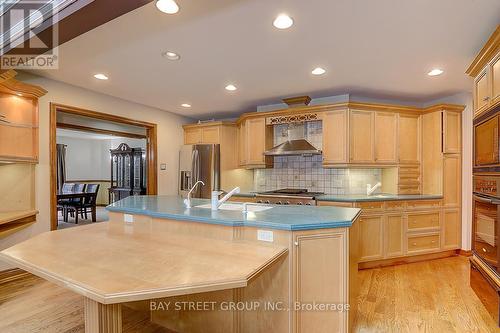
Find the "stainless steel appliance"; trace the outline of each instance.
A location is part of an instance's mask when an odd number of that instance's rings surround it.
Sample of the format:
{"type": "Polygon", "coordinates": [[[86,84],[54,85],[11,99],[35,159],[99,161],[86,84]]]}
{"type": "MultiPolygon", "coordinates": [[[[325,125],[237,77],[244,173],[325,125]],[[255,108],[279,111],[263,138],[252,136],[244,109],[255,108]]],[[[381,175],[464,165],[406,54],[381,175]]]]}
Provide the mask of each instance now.
{"type": "Polygon", "coordinates": [[[196,182],[201,180],[205,185],[196,187],[190,195],[194,198],[205,198],[210,199],[212,191],[220,190],[220,144],[199,144],[197,145],[185,145],[180,149],[179,164],[180,179],[179,184],[179,194],[185,198],[192,187],[196,182]]]}
{"type": "Polygon", "coordinates": [[[261,192],[256,195],[256,202],[259,203],[273,204],[284,205],[316,205],[316,196],[324,194],[320,192],[310,192],[306,189],[280,189],[272,191],[261,192]]]}
{"type": "Polygon", "coordinates": [[[473,175],[473,230],[472,247],[474,254],[490,267],[493,272],[500,278],[500,269],[499,265],[500,259],[500,248],[498,244],[500,228],[499,222],[500,212],[500,175],[473,175]]]}

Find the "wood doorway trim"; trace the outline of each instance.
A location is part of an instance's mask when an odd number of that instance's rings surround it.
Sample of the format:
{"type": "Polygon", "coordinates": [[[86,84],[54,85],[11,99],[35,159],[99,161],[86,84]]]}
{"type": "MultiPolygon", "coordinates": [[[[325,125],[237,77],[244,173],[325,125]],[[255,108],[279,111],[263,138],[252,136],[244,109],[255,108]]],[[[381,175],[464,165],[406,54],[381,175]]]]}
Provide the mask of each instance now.
{"type": "Polygon", "coordinates": [[[157,195],[157,126],[156,124],[100,112],[93,111],[71,106],[55,103],[50,103],[49,132],[50,158],[50,218],[51,230],[57,230],[57,206],[56,171],[57,158],[56,141],[57,119],[57,112],[62,112],[102,120],[143,127],[146,129],[146,135],[147,145],[146,149],[147,167],[147,195],[157,195]]]}

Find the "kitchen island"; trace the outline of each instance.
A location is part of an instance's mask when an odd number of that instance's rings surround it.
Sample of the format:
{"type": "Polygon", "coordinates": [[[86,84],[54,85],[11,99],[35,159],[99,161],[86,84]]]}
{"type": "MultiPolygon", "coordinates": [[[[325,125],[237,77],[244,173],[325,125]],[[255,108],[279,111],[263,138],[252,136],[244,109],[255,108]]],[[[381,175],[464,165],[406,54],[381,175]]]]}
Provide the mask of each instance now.
{"type": "Polygon", "coordinates": [[[178,332],[238,332],[242,331],[263,332],[348,332],[350,317],[349,306],[355,296],[358,249],[357,219],[361,211],[357,208],[252,206],[244,213],[234,204],[216,211],[206,208],[209,200],[193,199],[191,209],[186,208],[181,198],[172,196],[141,196],[127,198],[109,206],[110,222],[44,233],[1,252],[2,259],[84,296],[86,332],[121,332],[121,306],[150,311],[151,321],[170,330],[178,332]]]}

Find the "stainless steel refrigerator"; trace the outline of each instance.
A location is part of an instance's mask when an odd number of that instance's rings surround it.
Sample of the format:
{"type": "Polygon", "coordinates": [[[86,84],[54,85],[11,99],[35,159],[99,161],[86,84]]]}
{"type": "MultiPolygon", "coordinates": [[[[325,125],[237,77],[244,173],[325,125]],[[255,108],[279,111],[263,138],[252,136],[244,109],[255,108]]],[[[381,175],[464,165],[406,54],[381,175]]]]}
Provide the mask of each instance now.
{"type": "Polygon", "coordinates": [[[191,194],[192,198],[210,198],[212,190],[220,190],[220,144],[198,144],[196,145],[185,145],[181,148],[179,162],[180,181],[179,184],[179,194],[183,197],[187,197],[187,194],[194,184],[199,180],[203,181],[205,185],[199,184],[191,194]]]}

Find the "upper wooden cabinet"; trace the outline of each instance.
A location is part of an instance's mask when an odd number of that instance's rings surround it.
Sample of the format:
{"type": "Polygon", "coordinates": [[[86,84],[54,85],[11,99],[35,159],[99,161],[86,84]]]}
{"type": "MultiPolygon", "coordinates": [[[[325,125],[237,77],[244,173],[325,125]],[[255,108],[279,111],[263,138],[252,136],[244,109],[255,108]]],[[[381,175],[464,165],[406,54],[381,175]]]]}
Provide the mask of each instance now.
{"type": "Polygon", "coordinates": [[[407,114],[401,113],[399,116],[399,122],[398,147],[399,163],[403,164],[408,163],[415,164],[420,162],[420,151],[421,129],[421,115],[407,114]]]}
{"type": "Polygon", "coordinates": [[[220,125],[218,121],[217,123],[208,125],[203,124],[197,125],[190,125],[184,126],[184,144],[216,144],[220,143],[220,125]]]}
{"type": "Polygon", "coordinates": [[[348,110],[335,110],[333,111],[327,111],[322,114],[322,119],[323,139],[322,143],[323,155],[323,165],[325,166],[337,164],[344,164],[348,163],[348,110]]]}
{"type": "Polygon", "coordinates": [[[11,162],[27,162],[34,163],[38,162],[39,131],[38,128],[38,98],[44,95],[46,91],[39,87],[26,84],[14,79],[17,73],[11,70],[0,74],[0,162],[6,161],[11,162]]]}
{"type": "Polygon", "coordinates": [[[474,116],[477,116],[497,105],[500,101],[500,24],[481,50],[467,70],[466,73],[474,78],[473,95],[474,103],[474,116]]]}
{"type": "Polygon", "coordinates": [[[247,119],[241,122],[238,127],[239,134],[238,132],[239,147],[238,158],[240,166],[249,169],[270,167],[272,164],[272,157],[267,157],[263,154],[266,150],[272,148],[273,135],[272,126],[266,126],[266,120],[263,116],[262,118],[253,118],[247,119]]]}
{"type": "Polygon", "coordinates": [[[349,149],[351,163],[374,163],[374,144],[375,140],[374,133],[374,113],[370,111],[365,111],[351,110],[349,120],[349,138],[350,142],[349,149]]]}
{"type": "Polygon", "coordinates": [[[376,163],[397,163],[397,142],[398,114],[393,112],[375,112],[374,119],[375,148],[374,153],[376,163]]]}

